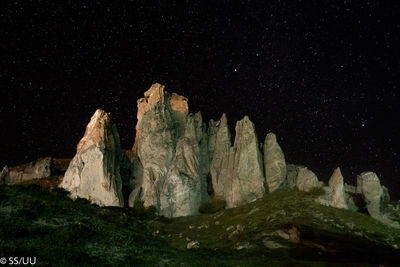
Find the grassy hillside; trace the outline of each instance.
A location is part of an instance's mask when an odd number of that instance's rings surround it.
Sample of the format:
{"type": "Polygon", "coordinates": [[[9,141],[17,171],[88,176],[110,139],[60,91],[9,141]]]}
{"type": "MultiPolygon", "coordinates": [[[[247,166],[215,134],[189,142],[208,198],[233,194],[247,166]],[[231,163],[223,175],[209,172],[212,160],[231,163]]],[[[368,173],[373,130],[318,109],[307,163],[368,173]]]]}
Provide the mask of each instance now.
{"type": "Polygon", "coordinates": [[[397,264],[400,260],[400,233],[364,215],[322,206],[315,203],[311,194],[290,190],[280,191],[267,195],[263,199],[239,208],[220,211],[216,213],[173,219],[147,216],[132,209],[114,208],[101,208],[84,200],[71,201],[60,189],[50,190],[33,185],[0,186],[0,256],[36,256],[39,264],[54,265],[118,265],[141,266],[264,266],[269,265],[323,266],[329,263],[374,263],[397,264]],[[188,242],[200,248],[187,249],[188,242]]]}

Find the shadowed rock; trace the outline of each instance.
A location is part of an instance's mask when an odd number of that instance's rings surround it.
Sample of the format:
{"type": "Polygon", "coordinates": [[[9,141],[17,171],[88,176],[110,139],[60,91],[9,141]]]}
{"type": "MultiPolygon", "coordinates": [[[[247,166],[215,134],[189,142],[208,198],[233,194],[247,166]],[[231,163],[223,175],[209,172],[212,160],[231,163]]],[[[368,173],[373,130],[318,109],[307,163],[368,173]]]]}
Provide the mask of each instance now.
{"type": "Polygon", "coordinates": [[[264,164],[265,176],[269,191],[272,192],[279,188],[283,185],[287,175],[286,163],[285,158],[283,152],[276,139],[276,135],[270,132],[266,137],[263,147],[264,153],[264,164]]]}
{"type": "Polygon", "coordinates": [[[400,228],[400,224],[389,219],[386,215],[381,213],[381,204],[382,198],[384,191],[377,176],[374,172],[364,172],[357,176],[357,187],[356,191],[361,194],[366,204],[367,209],[370,216],[384,223],[393,227],[400,228]]]}
{"type": "Polygon", "coordinates": [[[5,184],[7,184],[9,181],[9,171],[8,166],[4,166],[1,172],[0,173],[0,185],[5,184]]]}
{"type": "Polygon", "coordinates": [[[51,157],[47,157],[45,158],[40,158],[27,164],[23,164],[9,168],[9,176],[8,181],[5,182],[8,184],[15,184],[35,179],[44,178],[51,176],[52,170],[52,163],[53,161],[51,157]]]}
{"type": "Polygon", "coordinates": [[[92,117],[86,129],[84,136],[77,145],[77,152],[70,164],[66,172],[63,180],[60,186],[70,192],[70,197],[74,199],[78,197],[85,198],[92,202],[101,206],[123,206],[123,198],[121,190],[122,184],[120,175],[119,156],[121,152],[118,133],[115,126],[111,126],[109,114],[99,108],[92,117]]]}

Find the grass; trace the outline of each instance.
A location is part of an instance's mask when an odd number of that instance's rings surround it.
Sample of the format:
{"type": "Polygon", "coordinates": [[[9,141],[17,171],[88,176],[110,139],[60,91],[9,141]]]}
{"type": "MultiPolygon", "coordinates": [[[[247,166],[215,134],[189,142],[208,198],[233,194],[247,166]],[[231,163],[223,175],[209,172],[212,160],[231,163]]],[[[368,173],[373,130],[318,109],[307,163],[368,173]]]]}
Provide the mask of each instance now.
{"type": "Polygon", "coordinates": [[[46,189],[35,185],[0,186],[0,256],[35,256],[41,265],[113,265],[148,266],[264,266],[268,265],[325,266],[329,264],[347,263],[354,264],[397,264],[400,260],[400,250],[394,247],[400,247],[400,231],[386,226],[366,215],[319,205],[314,200],[317,194],[301,192],[296,190],[278,190],[255,202],[236,208],[226,210],[222,209],[214,213],[172,219],[161,217],[154,217],[151,210],[141,210],[138,202],[136,209],[128,208],[101,208],[83,199],[78,199],[74,202],[66,196],[66,192],[60,189],[46,189]],[[286,232],[294,228],[300,233],[300,240],[297,244],[284,237],[286,232]],[[284,249],[271,249],[264,246],[266,240],[287,247],[284,249]],[[187,250],[186,247],[189,241],[199,241],[200,249],[187,250]]]}

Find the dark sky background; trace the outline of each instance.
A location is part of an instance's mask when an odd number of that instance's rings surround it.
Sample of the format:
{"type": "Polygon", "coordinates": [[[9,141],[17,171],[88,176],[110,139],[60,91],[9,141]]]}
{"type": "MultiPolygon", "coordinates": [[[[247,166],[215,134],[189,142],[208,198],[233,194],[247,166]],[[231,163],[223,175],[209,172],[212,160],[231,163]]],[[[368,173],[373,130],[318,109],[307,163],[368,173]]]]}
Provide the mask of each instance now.
{"type": "Polygon", "coordinates": [[[354,184],[356,175],[367,170],[376,172],[395,198],[400,198],[400,120],[399,91],[400,65],[400,1],[297,1],[190,1],[179,5],[171,1],[66,1],[62,4],[51,1],[2,1],[0,11],[0,69],[1,93],[0,120],[1,126],[0,165],[11,165],[29,161],[42,156],[73,157],[76,147],[91,116],[98,107],[111,112],[119,130],[124,148],[131,148],[134,139],[136,119],[136,100],[155,82],[166,84],[166,90],[188,96],[191,112],[201,111],[205,120],[218,119],[226,111],[232,130],[236,121],[247,115],[256,125],[259,141],[263,141],[268,132],[275,131],[288,162],[305,164],[322,180],[328,180],[335,167],[340,166],[346,181],[354,184]]]}

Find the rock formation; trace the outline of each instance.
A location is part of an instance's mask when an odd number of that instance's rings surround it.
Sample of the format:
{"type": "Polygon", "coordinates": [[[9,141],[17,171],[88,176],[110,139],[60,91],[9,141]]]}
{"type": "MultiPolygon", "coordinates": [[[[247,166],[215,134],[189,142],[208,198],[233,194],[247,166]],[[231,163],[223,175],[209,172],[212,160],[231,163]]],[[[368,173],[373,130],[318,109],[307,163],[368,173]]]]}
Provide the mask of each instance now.
{"type": "Polygon", "coordinates": [[[287,174],[286,163],[285,158],[283,152],[276,139],[276,135],[272,133],[268,133],[266,137],[263,147],[264,153],[264,164],[265,176],[269,191],[272,192],[279,188],[284,184],[287,174]]]}
{"type": "Polygon", "coordinates": [[[24,164],[9,168],[9,178],[7,184],[15,184],[34,179],[45,178],[51,176],[52,168],[52,163],[53,161],[51,157],[44,158],[40,158],[36,160],[26,164],[24,164]]]}
{"type": "Polygon", "coordinates": [[[285,181],[284,179],[283,187],[286,188],[295,188],[296,186],[296,182],[298,174],[300,169],[305,168],[304,166],[292,164],[287,164],[287,175],[285,181]]]}
{"type": "Polygon", "coordinates": [[[145,94],[145,98],[138,101],[138,121],[140,137],[136,135],[136,141],[137,153],[139,164],[138,168],[143,170],[141,176],[136,179],[134,188],[129,199],[129,205],[133,206],[135,199],[142,199],[145,206],[155,206],[159,214],[169,217],[183,216],[196,214],[201,203],[206,197],[206,177],[208,170],[207,135],[200,113],[193,115],[188,113],[187,99],[181,96],[164,92],[164,86],[155,83],[145,94]]]}
{"type": "MultiPolygon", "coordinates": [[[[159,103],[164,105],[165,99],[165,95],[164,90],[165,86],[158,83],[154,83],[144,94],[144,97],[139,99],[137,102],[137,109],[138,107],[137,115],[136,134],[134,144],[132,150],[133,154],[136,155],[137,148],[140,136],[140,127],[144,114],[151,109],[154,105],[159,103]]],[[[181,113],[187,114],[189,109],[187,102],[187,98],[173,93],[170,99],[170,107],[173,111],[177,111],[181,113]]]]}
{"type": "Polygon", "coordinates": [[[371,217],[372,217],[384,223],[393,227],[400,228],[400,225],[396,222],[391,221],[386,215],[381,213],[381,204],[383,193],[383,189],[377,176],[374,172],[364,172],[357,176],[357,185],[356,192],[362,195],[363,198],[366,203],[366,207],[371,217]]]}
{"type": "Polygon", "coordinates": [[[123,206],[124,201],[121,190],[122,184],[120,174],[119,157],[122,153],[120,148],[119,137],[116,127],[111,125],[109,114],[99,108],[92,117],[86,129],[84,136],[77,145],[77,152],[70,164],[66,172],[63,180],[60,186],[70,192],[70,196],[74,199],[78,197],[87,199],[93,203],[103,206],[123,206]]]}
{"type": "Polygon", "coordinates": [[[329,181],[329,186],[332,190],[333,193],[332,206],[338,208],[347,209],[348,207],[346,201],[345,202],[344,189],[343,177],[342,175],[339,167],[334,170],[334,172],[329,181]]]}
{"type": "Polygon", "coordinates": [[[260,150],[259,152],[258,142],[253,123],[246,116],[236,124],[236,134],[233,147],[230,147],[230,136],[225,115],[224,114],[218,123],[210,122],[210,148],[213,154],[210,158],[212,159],[210,166],[210,172],[213,184],[214,194],[225,199],[228,208],[236,207],[242,204],[248,203],[262,197],[265,191],[264,186],[263,165],[260,150]]]}
{"type": "Polygon", "coordinates": [[[167,217],[174,217],[197,213],[206,193],[205,172],[200,169],[204,168],[201,161],[202,156],[200,144],[203,138],[203,124],[200,113],[193,115],[189,115],[187,118],[184,134],[178,141],[174,157],[164,183],[160,196],[160,213],[167,217]]]}
{"type": "Polygon", "coordinates": [[[312,171],[305,167],[299,169],[298,174],[296,180],[296,186],[299,190],[308,192],[311,188],[320,186],[319,182],[317,177],[312,171]]]}
{"type": "Polygon", "coordinates": [[[0,173],[0,185],[4,184],[8,184],[9,182],[9,171],[8,166],[4,166],[1,172],[0,173]]]}
{"type": "Polygon", "coordinates": [[[347,204],[344,190],[344,186],[343,177],[341,173],[340,168],[339,167],[334,170],[334,171],[329,181],[329,186],[328,187],[324,187],[325,195],[322,196],[317,199],[318,202],[325,205],[343,209],[348,209],[348,205],[347,204]]]}

